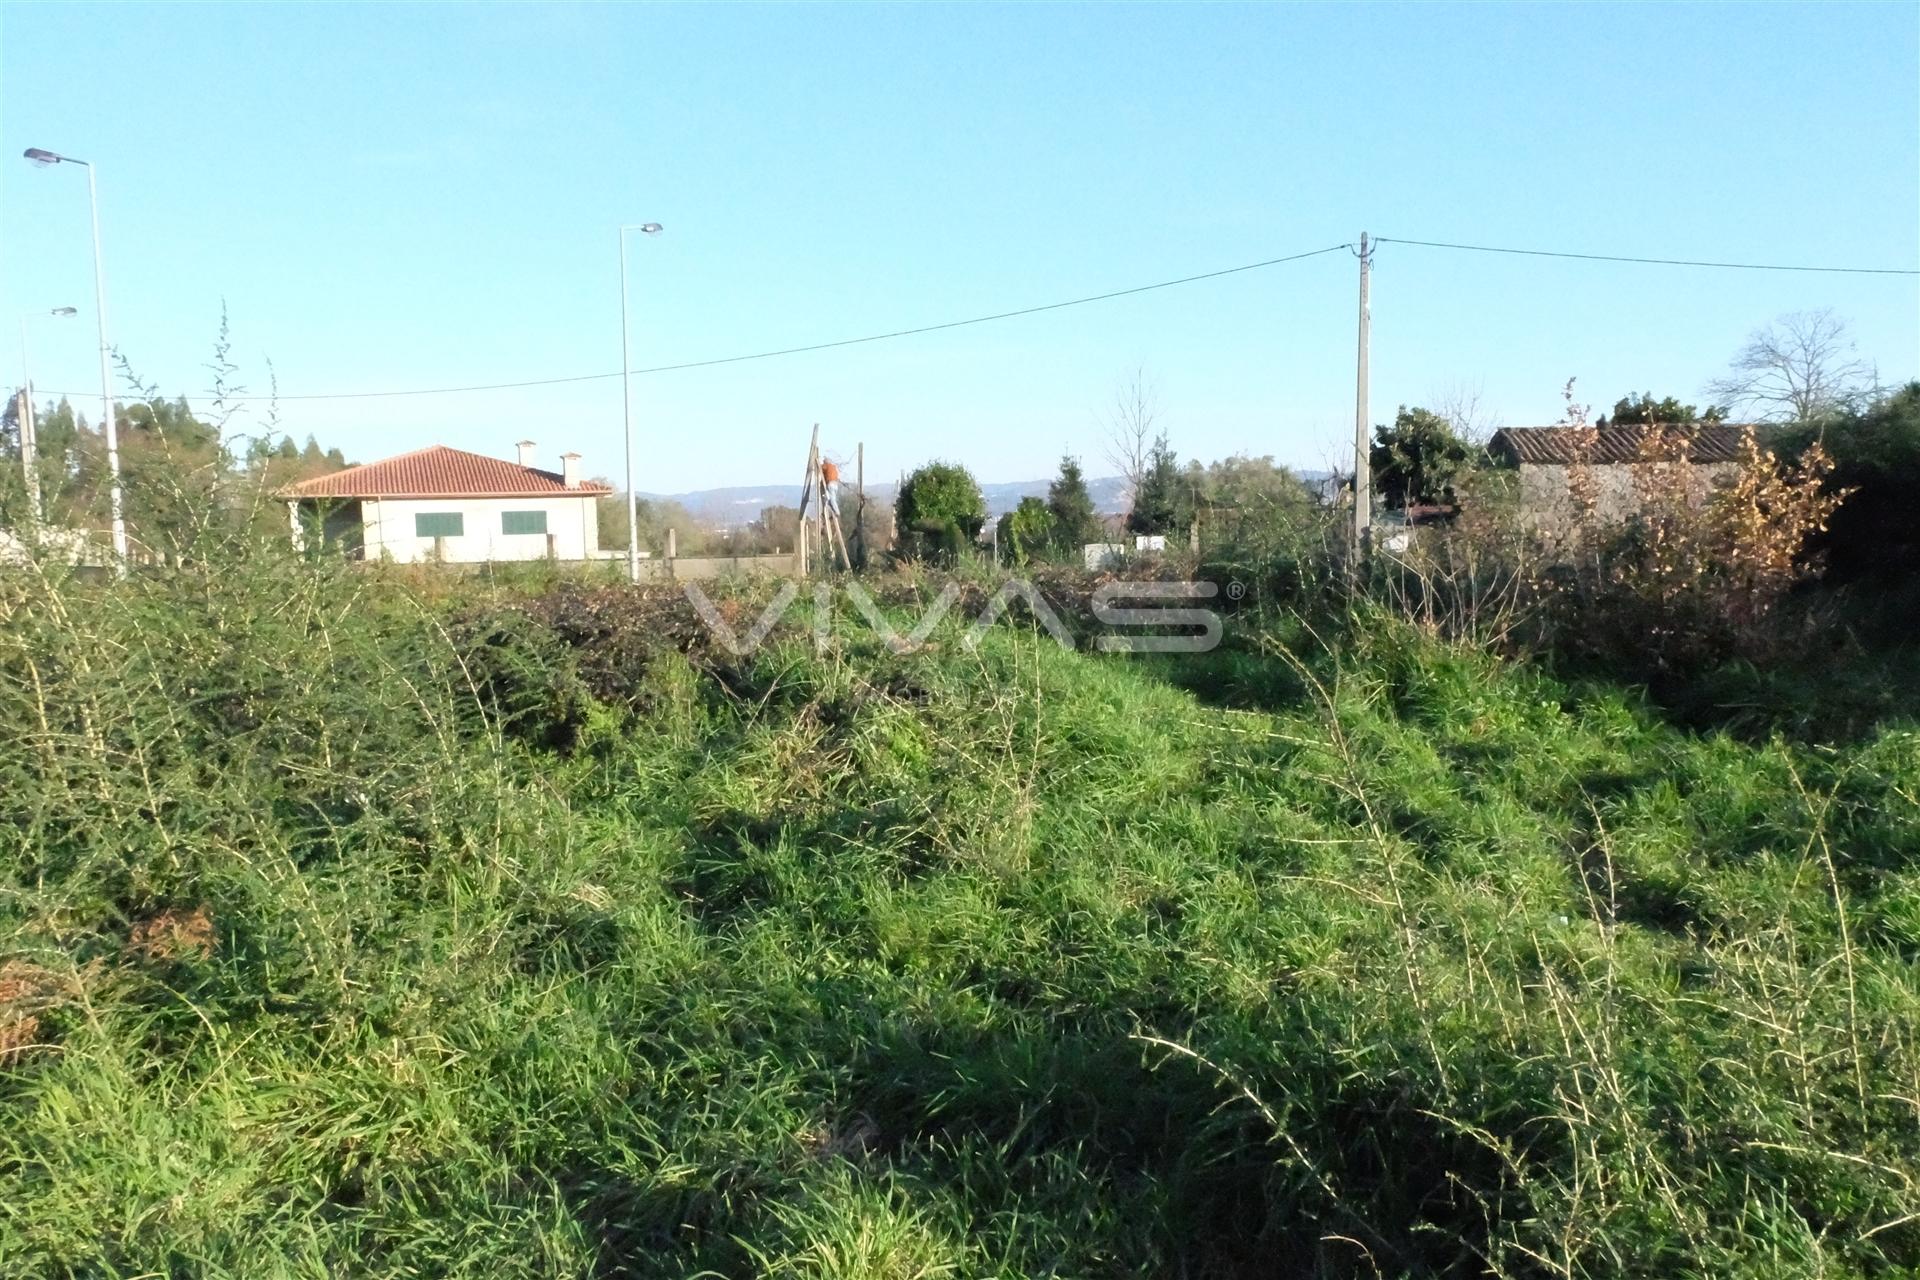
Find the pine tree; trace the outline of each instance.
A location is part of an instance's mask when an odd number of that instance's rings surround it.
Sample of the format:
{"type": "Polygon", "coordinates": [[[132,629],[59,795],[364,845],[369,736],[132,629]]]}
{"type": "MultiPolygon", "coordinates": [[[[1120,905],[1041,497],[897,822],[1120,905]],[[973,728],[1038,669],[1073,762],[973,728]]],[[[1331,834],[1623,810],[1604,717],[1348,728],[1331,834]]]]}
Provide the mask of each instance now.
{"type": "Polygon", "coordinates": [[[1156,439],[1148,455],[1146,469],[1136,489],[1127,521],[1127,529],[1134,534],[1161,535],[1179,532],[1192,517],[1193,505],[1190,485],[1180,471],[1176,456],[1164,434],[1156,439]]]}
{"type": "Polygon", "coordinates": [[[1057,544],[1064,548],[1075,548],[1088,542],[1099,541],[1101,533],[1100,524],[1094,503],[1085,481],[1079,461],[1071,455],[1064,455],[1061,460],[1059,474],[1049,485],[1046,505],[1053,519],[1052,534],[1057,544]]]}

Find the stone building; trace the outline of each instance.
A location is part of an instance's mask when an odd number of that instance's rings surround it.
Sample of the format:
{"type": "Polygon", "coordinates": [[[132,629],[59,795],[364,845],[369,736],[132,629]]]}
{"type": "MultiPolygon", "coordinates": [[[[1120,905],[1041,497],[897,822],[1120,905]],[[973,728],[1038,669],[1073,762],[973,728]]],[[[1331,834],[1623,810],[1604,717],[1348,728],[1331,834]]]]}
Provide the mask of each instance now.
{"type": "Polygon", "coordinates": [[[1702,501],[1737,471],[1745,435],[1752,428],[1727,424],[1687,424],[1674,427],[1682,447],[1669,476],[1659,476],[1660,462],[1648,457],[1654,426],[1633,424],[1592,428],[1557,426],[1501,429],[1489,441],[1488,451],[1496,461],[1518,470],[1518,507],[1524,523],[1544,532],[1570,527],[1582,517],[1574,473],[1583,466],[1591,477],[1594,519],[1603,524],[1621,524],[1638,512],[1648,483],[1683,484],[1692,503],[1702,501]]]}

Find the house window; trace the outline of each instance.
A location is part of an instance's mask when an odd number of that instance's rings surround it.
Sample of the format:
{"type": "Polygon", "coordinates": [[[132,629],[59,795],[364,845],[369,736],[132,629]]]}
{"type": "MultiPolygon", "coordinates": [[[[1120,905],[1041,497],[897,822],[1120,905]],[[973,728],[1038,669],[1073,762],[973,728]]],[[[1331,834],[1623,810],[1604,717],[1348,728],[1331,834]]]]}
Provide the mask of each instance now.
{"type": "Polygon", "coordinates": [[[502,511],[501,522],[503,535],[545,535],[547,531],[547,512],[543,510],[532,510],[528,511],[502,511]]]}
{"type": "Polygon", "coordinates": [[[458,537],[463,535],[463,514],[459,512],[423,512],[415,514],[415,535],[420,538],[458,537]]]}

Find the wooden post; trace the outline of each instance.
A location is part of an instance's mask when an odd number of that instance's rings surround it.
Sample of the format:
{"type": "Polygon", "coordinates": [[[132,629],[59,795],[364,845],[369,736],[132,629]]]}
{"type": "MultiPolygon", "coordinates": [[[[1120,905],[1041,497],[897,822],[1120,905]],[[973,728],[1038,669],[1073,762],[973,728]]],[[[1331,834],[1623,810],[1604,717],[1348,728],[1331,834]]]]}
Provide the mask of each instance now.
{"type": "Polygon", "coordinates": [[[866,535],[864,477],[864,443],[859,443],[856,447],[856,525],[854,537],[859,559],[859,566],[864,570],[868,559],[868,549],[866,535]]]}
{"type": "Polygon", "coordinates": [[[810,572],[811,539],[808,522],[808,509],[818,477],[818,440],[819,424],[814,423],[799,507],[799,520],[796,543],[798,572],[804,577],[810,572]]]}
{"type": "MultiPolygon", "coordinates": [[[[834,541],[838,548],[842,564],[847,571],[852,571],[853,561],[844,536],[843,525],[836,503],[830,505],[827,501],[823,470],[822,477],[822,499],[821,506],[824,520],[829,527],[834,541]]],[[[831,547],[827,553],[830,562],[831,547]]]]}

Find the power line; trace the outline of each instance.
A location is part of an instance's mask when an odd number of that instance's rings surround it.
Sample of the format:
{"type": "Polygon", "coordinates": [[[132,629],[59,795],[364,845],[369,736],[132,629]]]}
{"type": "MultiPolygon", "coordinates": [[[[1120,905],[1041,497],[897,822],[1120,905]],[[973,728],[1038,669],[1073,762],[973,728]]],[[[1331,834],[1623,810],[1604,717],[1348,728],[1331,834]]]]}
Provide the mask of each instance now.
{"type": "MultiPolygon", "coordinates": [[[[1237,274],[1350,249],[1350,243],[1337,245],[1242,265],[1099,294],[952,321],[827,342],[636,369],[631,373],[647,375],[744,362],[871,343],[1009,319],[1120,298],[1237,274]]],[[[449,394],[517,389],[605,380],[621,377],[621,370],[612,372],[534,379],[500,383],[366,392],[283,394],[274,397],[240,395],[227,397],[229,402],[277,400],[282,401],[337,400],[449,394]]],[[[62,396],[74,393],[48,392],[62,396]]]]}
{"type": "MultiPolygon", "coordinates": [[[[650,375],[767,359],[866,344],[1027,316],[1145,293],[1243,273],[1355,248],[1350,242],[1193,275],[1083,297],[939,323],[819,343],[634,369],[633,374],[650,375]]],[[[1843,274],[1920,276],[1920,269],[1797,265],[1675,259],[1529,249],[1376,236],[1374,245],[1389,243],[1448,250],[1634,264],[1721,269],[1843,274]]],[[[227,402],[350,400],[510,390],[608,380],[622,376],[618,371],[493,383],[377,391],[228,396],[227,402]]],[[[47,391],[49,395],[81,396],[87,393],[47,391]]],[[[190,400],[210,399],[203,395],[185,397],[190,400]]]]}
{"type": "Polygon", "coordinates": [[[1327,254],[1351,248],[1351,244],[1339,244],[1307,252],[1087,297],[1029,307],[1005,312],[856,338],[750,354],[697,361],[635,370],[636,373],[659,373],[816,351],[920,334],[1029,315],[1123,297],[1235,274],[1327,254]]]}
{"type": "Polygon", "coordinates": [[[1391,243],[1444,249],[1529,256],[1655,265],[1747,270],[1848,274],[1902,275],[1920,275],[1920,269],[1792,265],[1673,259],[1527,249],[1381,237],[1377,237],[1374,243],[1391,243]]]}

